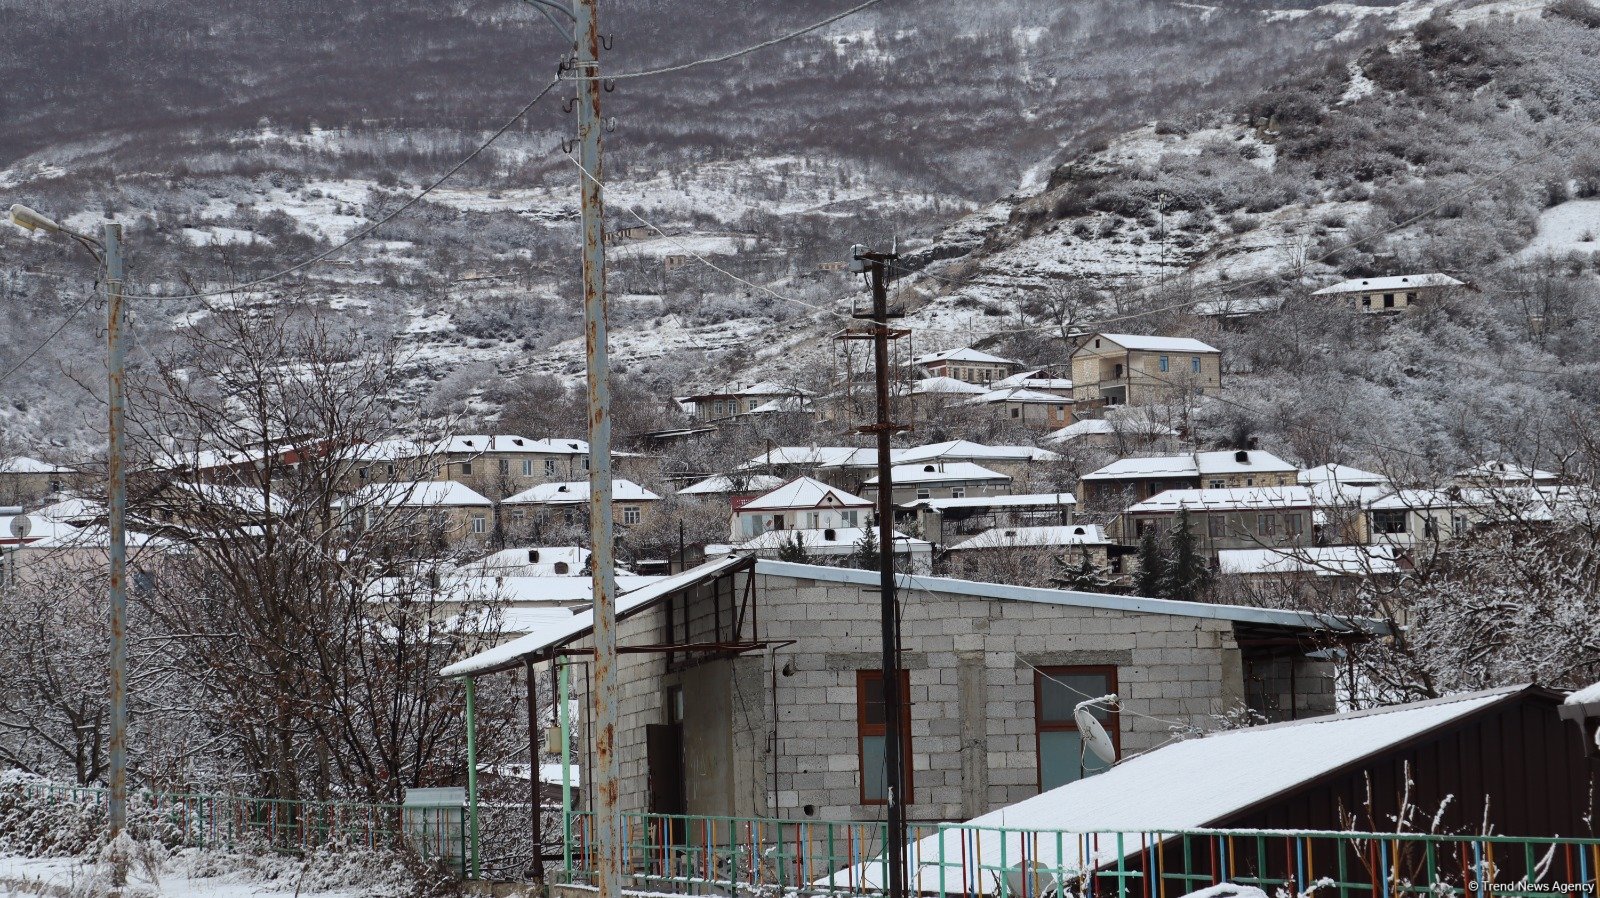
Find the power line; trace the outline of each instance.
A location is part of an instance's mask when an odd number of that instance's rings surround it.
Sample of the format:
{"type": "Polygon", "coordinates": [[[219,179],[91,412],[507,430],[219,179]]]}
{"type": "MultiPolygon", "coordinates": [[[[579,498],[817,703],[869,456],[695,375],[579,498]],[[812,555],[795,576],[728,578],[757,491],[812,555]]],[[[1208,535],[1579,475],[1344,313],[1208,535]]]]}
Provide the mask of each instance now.
{"type": "Polygon", "coordinates": [[[199,299],[228,295],[274,281],[327,260],[352,245],[364,239],[423,200],[485,151],[517,123],[561,81],[555,77],[538,94],[471,152],[395,210],[328,250],[294,265],[257,279],[218,290],[171,296],[144,294],[125,294],[125,298],[171,301],[199,299]]]}
{"type": "Polygon", "coordinates": [[[745,48],[720,55],[653,69],[603,76],[569,76],[566,80],[617,80],[645,78],[684,71],[701,66],[729,61],[813,32],[879,4],[885,0],[866,0],[857,5],[799,29],[745,48]]]}
{"type": "Polygon", "coordinates": [[[76,318],[92,302],[99,297],[98,292],[91,292],[85,299],[72,309],[58,327],[42,340],[25,356],[10,368],[0,375],[0,384],[5,384],[10,377],[22,369],[50,343],[58,337],[76,318]]]}
{"type": "MultiPolygon", "coordinates": [[[[622,208],[634,219],[706,266],[739,283],[759,291],[779,300],[802,306],[818,312],[849,320],[848,317],[839,312],[782,294],[768,287],[748,280],[725,269],[696,252],[680,241],[640,215],[629,206],[623,204],[622,208]]],[[[579,171],[583,177],[598,184],[599,180],[582,166],[580,162],[568,152],[567,157],[579,171]]]]}

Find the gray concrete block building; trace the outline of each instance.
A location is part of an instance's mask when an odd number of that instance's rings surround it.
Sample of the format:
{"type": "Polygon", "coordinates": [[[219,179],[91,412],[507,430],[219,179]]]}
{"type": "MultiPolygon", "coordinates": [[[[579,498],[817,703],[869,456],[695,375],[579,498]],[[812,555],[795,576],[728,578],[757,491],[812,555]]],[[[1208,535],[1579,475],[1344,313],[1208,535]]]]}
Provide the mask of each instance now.
{"type": "MultiPolygon", "coordinates": [[[[1312,654],[1324,639],[1364,636],[1300,612],[1015,587],[928,577],[901,577],[903,665],[908,694],[909,818],[926,821],[967,819],[1096,772],[1096,762],[1083,763],[1072,708],[1083,700],[1115,692],[1121,711],[1100,716],[1122,755],[1149,750],[1173,738],[1175,728],[1211,728],[1214,716],[1247,706],[1276,721],[1334,710],[1331,666],[1312,654]]],[[[883,730],[877,573],[734,557],[712,562],[623,596],[619,603],[621,718],[616,740],[623,776],[619,800],[624,811],[865,821],[881,819],[883,730]]],[[[448,668],[446,673],[478,676],[566,657],[578,662],[577,695],[587,709],[589,623],[586,612],[448,668]]],[[[593,750],[588,732],[575,736],[579,762],[587,763],[593,750]]]]}

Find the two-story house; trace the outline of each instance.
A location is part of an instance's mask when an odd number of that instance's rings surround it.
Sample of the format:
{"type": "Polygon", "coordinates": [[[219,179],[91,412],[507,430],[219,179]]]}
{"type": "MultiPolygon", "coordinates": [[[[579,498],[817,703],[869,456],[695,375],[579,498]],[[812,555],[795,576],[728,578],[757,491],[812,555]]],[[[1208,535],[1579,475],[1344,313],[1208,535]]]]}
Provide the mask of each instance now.
{"type": "Polygon", "coordinates": [[[1194,338],[1098,333],[1087,336],[1078,345],[1072,356],[1073,397],[1080,408],[1095,405],[1138,405],[1173,402],[1189,397],[1213,395],[1220,390],[1222,357],[1220,350],[1194,338]]]}
{"type": "Polygon", "coordinates": [[[967,347],[920,355],[913,360],[913,365],[926,377],[947,377],[973,384],[989,384],[1013,375],[1022,366],[1019,362],[967,347]]]}
{"type": "Polygon", "coordinates": [[[1312,295],[1327,297],[1348,304],[1354,309],[1367,314],[1395,314],[1432,299],[1436,299],[1456,289],[1468,287],[1465,283],[1444,273],[1425,273],[1373,278],[1351,279],[1315,291],[1312,295]]]}
{"type": "Polygon", "coordinates": [[[1230,549],[1285,548],[1311,546],[1316,503],[1308,487],[1293,485],[1211,489],[1171,489],[1129,506],[1112,526],[1116,538],[1125,545],[1137,542],[1148,532],[1163,533],[1177,526],[1180,513],[1187,512],[1192,535],[1200,552],[1214,561],[1219,551],[1230,549]]]}
{"type": "MultiPolygon", "coordinates": [[[[891,499],[895,505],[903,505],[922,499],[996,496],[1008,493],[1012,480],[1011,476],[971,462],[927,462],[927,463],[894,465],[891,469],[892,492],[891,499]]],[[[872,476],[864,482],[863,493],[875,501],[879,480],[878,476],[872,476]]]]}
{"type": "Polygon", "coordinates": [[[1080,478],[1078,485],[1079,506],[1120,511],[1135,502],[1172,489],[1222,489],[1240,487],[1296,485],[1299,471],[1295,466],[1269,453],[1259,450],[1221,450],[1152,457],[1137,457],[1120,459],[1080,478]]]}
{"type": "Polygon", "coordinates": [[[414,533],[419,545],[441,548],[479,548],[487,545],[493,535],[495,524],[494,501],[461,483],[445,480],[384,483],[372,483],[360,488],[338,504],[345,509],[351,524],[371,526],[379,514],[390,521],[400,521],[414,533]]]}
{"type": "MultiPolygon", "coordinates": [[[[563,523],[574,524],[587,521],[591,495],[591,484],[589,480],[542,483],[501,501],[502,524],[513,537],[520,535],[541,515],[554,515],[563,523]]],[[[615,477],[612,482],[612,502],[614,523],[619,526],[634,526],[642,523],[661,500],[661,496],[630,480],[615,477]]]]}
{"type": "Polygon", "coordinates": [[[736,384],[726,385],[683,398],[679,401],[691,403],[695,420],[703,422],[715,422],[769,410],[804,411],[814,393],[799,387],[770,381],[765,381],[748,385],[736,384]]]}

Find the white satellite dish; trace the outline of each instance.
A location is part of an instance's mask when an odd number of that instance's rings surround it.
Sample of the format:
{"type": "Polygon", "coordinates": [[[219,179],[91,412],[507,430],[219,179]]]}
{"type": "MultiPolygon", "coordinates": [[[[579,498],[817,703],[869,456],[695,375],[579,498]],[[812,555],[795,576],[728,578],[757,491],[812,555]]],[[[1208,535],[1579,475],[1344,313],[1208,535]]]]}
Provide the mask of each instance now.
{"type": "Polygon", "coordinates": [[[30,534],[32,530],[32,522],[30,517],[26,515],[15,515],[11,520],[9,527],[9,531],[11,536],[19,540],[26,539],[30,534]]]}
{"type": "Polygon", "coordinates": [[[1117,760],[1115,747],[1104,727],[1091,711],[1091,706],[1102,701],[1098,699],[1079,704],[1074,711],[1074,717],[1084,746],[1106,764],[1115,764],[1117,760]]]}

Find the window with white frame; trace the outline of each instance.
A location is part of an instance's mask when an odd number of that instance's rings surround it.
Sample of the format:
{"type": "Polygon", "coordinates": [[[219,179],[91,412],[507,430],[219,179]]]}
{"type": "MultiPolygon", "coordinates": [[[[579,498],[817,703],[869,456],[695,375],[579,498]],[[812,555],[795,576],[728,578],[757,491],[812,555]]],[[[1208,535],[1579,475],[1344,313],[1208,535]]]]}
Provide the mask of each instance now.
{"type": "Polygon", "coordinates": [[[642,511],[640,506],[623,506],[622,523],[626,525],[635,525],[641,522],[642,511]]]}

